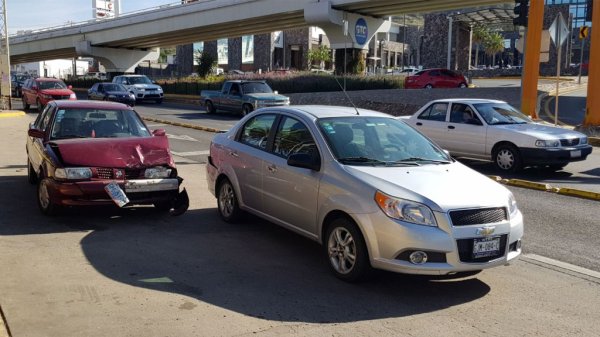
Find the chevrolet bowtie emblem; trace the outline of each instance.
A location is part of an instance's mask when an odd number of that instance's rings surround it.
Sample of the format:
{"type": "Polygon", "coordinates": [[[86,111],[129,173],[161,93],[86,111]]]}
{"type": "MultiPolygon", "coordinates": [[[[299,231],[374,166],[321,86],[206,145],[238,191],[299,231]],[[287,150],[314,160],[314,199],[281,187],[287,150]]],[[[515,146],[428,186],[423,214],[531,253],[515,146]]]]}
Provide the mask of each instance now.
{"type": "Polygon", "coordinates": [[[495,227],[493,226],[485,226],[487,227],[482,227],[477,229],[476,233],[477,235],[488,236],[494,233],[495,231],[495,227]]]}

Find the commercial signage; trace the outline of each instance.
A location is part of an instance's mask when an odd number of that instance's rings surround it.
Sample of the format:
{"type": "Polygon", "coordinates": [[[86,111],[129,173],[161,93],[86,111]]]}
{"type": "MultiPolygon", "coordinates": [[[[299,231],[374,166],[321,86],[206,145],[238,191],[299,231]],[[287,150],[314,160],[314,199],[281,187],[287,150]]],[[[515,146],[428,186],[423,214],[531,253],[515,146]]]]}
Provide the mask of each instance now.
{"type": "Polygon", "coordinates": [[[119,15],[119,4],[120,0],[93,0],[92,6],[93,4],[94,17],[99,19],[106,18],[111,18],[119,15]]]}
{"type": "Polygon", "coordinates": [[[359,45],[363,45],[366,44],[368,37],[368,28],[367,23],[363,18],[359,18],[356,23],[355,26],[355,35],[356,41],[359,45]]]}

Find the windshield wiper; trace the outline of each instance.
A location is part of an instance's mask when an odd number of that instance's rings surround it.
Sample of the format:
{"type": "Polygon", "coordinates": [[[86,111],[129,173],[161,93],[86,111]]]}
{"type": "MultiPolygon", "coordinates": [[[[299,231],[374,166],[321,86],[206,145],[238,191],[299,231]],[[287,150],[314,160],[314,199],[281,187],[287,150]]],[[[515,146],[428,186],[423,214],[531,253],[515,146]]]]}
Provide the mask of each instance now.
{"type": "Polygon", "coordinates": [[[382,164],[387,164],[385,163],[387,162],[376,159],[364,157],[360,156],[362,157],[344,157],[337,159],[341,162],[344,163],[348,162],[363,163],[382,164]]]}
{"type": "Polygon", "coordinates": [[[77,135],[63,135],[59,137],[55,137],[54,139],[62,139],[79,138],[88,138],[87,136],[77,135]]]}
{"type": "Polygon", "coordinates": [[[445,160],[440,160],[430,159],[418,157],[408,157],[410,158],[405,158],[397,161],[394,163],[401,163],[420,162],[434,163],[441,164],[448,164],[452,162],[445,160]]]}

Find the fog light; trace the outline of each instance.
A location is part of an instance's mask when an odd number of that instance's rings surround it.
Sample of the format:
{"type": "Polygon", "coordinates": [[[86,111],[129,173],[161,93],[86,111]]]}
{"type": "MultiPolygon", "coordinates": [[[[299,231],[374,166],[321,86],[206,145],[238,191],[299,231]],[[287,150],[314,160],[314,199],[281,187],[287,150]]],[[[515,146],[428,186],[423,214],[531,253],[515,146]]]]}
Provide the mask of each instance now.
{"type": "Polygon", "coordinates": [[[416,251],[412,253],[411,253],[409,257],[411,263],[416,264],[423,264],[427,262],[427,255],[425,252],[421,251],[416,251]]]}
{"type": "Polygon", "coordinates": [[[519,250],[521,249],[522,244],[521,240],[517,240],[516,245],[516,249],[519,250]]]}

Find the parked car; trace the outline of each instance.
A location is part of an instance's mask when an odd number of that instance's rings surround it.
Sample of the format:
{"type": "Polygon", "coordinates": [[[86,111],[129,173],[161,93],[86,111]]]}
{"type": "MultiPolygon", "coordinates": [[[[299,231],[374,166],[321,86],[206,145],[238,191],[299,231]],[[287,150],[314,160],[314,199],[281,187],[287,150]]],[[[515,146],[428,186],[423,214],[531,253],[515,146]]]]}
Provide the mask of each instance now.
{"type": "Polygon", "coordinates": [[[162,87],[149,79],[146,75],[120,75],[114,77],[112,81],[114,83],[121,84],[135,96],[136,101],[152,100],[159,104],[163,103],[164,93],[162,87]]]}
{"type": "Polygon", "coordinates": [[[218,134],[213,138],[206,167],[208,188],[217,199],[218,212],[224,221],[233,222],[239,219],[243,211],[247,211],[321,243],[324,247],[323,254],[334,274],[343,280],[354,281],[365,275],[371,267],[402,273],[439,275],[480,270],[503,265],[520,255],[523,230],[523,217],[510,190],[454,160],[440,148],[402,121],[389,115],[368,110],[329,106],[290,106],[259,109],[243,118],[227,132],[218,134]]]}
{"type": "Polygon", "coordinates": [[[185,190],[179,191],[182,180],[178,175],[169,147],[169,143],[164,130],[150,131],[136,112],[130,107],[122,103],[86,101],[52,101],[29,127],[26,147],[27,153],[28,181],[37,185],[38,204],[42,214],[51,215],[57,213],[62,208],[72,206],[108,205],[115,204],[119,207],[150,204],[161,210],[174,209],[173,214],[182,214],[189,204],[185,190]]]}
{"type": "Polygon", "coordinates": [[[463,75],[447,69],[439,68],[431,69],[422,70],[405,78],[405,88],[410,89],[417,89],[424,88],[428,89],[435,88],[468,88],[468,81],[463,75]]]}
{"type": "Polygon", "coordinates": [[[22,87],[25,81],[31,77],[32,76],[30,76],[26,74],[17,73],[11,75],[11,95],[14,97],[20,98],[22,95],[22,87]]]}
{"type": "Polygon", "coordinates": [[[39,112],[41,112],[48,103],[53,100],[77,100],[76,94],[72,91],[72,87],[65,84],[62,80],[54,78],[30,78],[25,81],[22,88],[22,100],[24,109],[29,109],[32,104],[36,105],[39,112]]]}
{"type": "Polygon", "coordinates": [[[411,116],[404,117],[407,122],[456,157],[464,157],[491,160],[500,171],[514,172],[526,166],[546,166],[557,171],[571,162],[584,160],[592,151],[586,135],[572,130],[536,123],[504,101],[481,99],[443,99],[429,102],[411,116]]]}
{"type": "Polygon", "coordinates": [[[408,68],[400,69],[394,69],[392,72],[392,74],[397,75],[404,75],[408,76],[413,75],[419,72],[420,70],[420,69],[412,67],[406,67],[408,68]]]}
{"type": "Polygon", "coordinates": [[[289,105],[291,100],[286,96],[280,95],[272,90],[270,86],[263,81],[230,80],[224,82],[221,91],[202,90],[200,96],[200,100],[206,107],[207,113],[214,113],[220,110],[239,112],[244,116],[258,108],[264,107],[289,105]]]}
{"type": "Polygon", "coordinates": [[[100,100],[113,101],[123,103],[134,107],[136,100],[135,95],[127,90],[123,85],[115,83],[105,82],[100,83],[95,83],[88,91],[88,99],[95,100],[100,100]]]}

